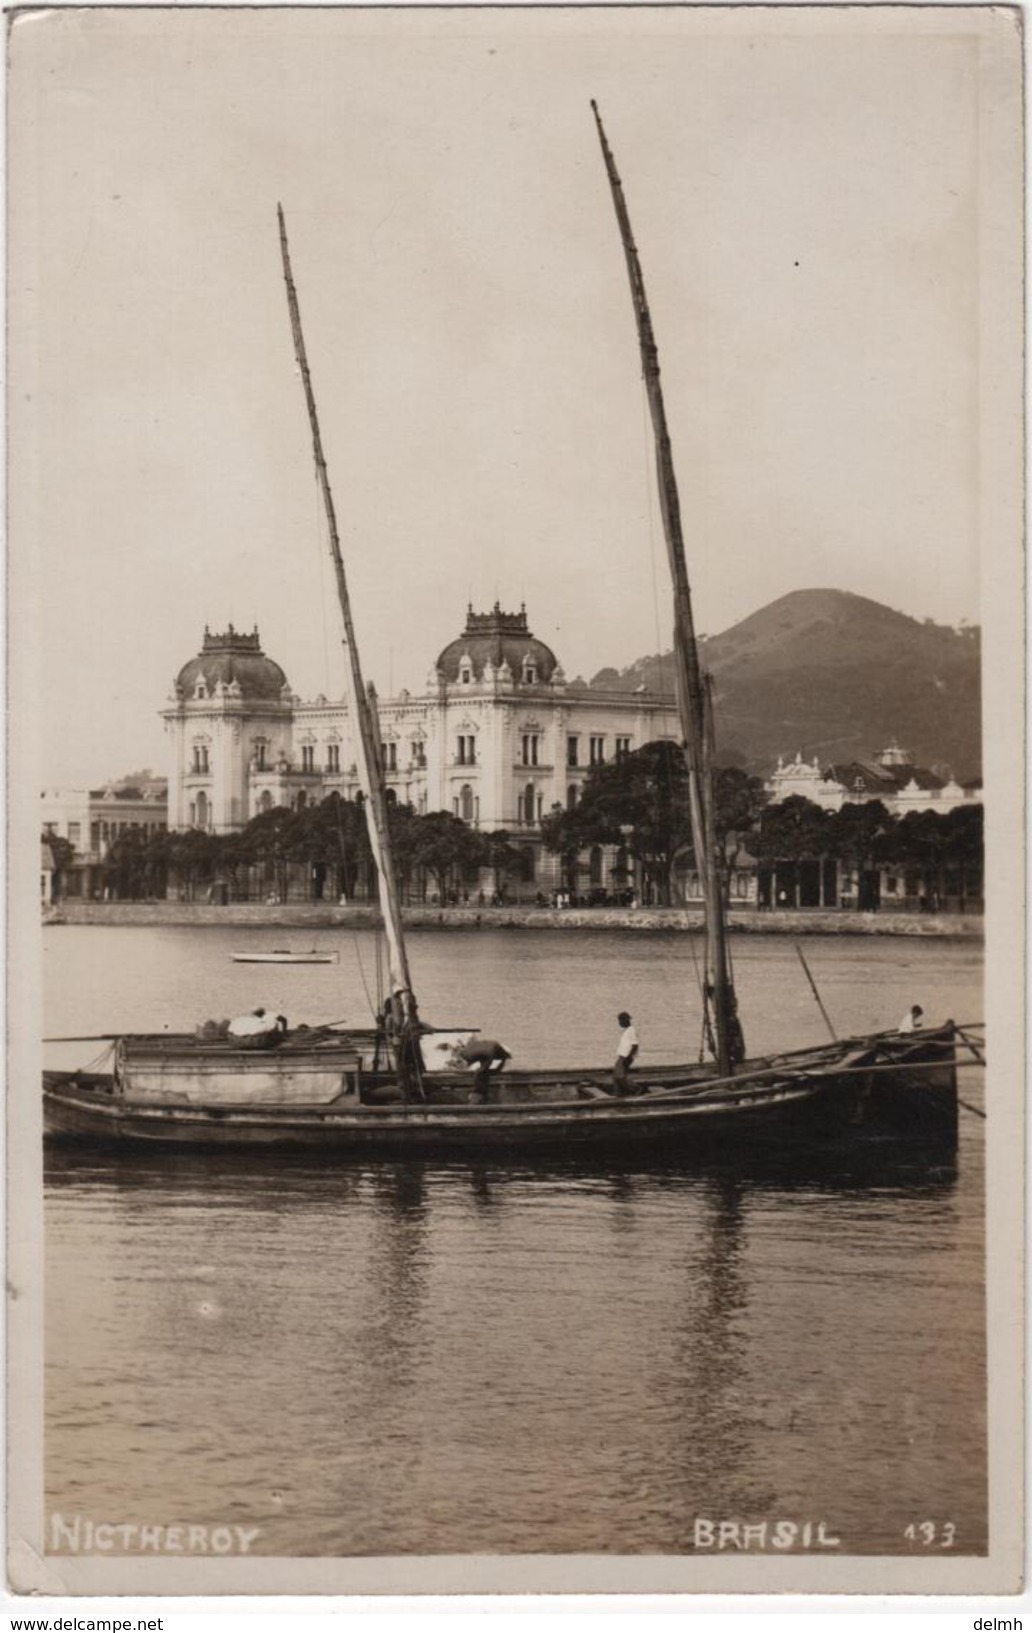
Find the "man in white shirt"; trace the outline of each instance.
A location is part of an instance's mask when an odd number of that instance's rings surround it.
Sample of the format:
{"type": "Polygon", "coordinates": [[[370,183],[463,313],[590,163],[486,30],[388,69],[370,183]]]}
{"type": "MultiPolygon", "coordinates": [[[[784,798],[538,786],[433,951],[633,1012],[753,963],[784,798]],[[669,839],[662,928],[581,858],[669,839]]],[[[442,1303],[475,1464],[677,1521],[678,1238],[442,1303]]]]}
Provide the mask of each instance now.
{"type": "Polygon", "coordinates": [[[631,1015],[622,1011],[617,1018],[621,1030],[613,1073],[613,1077],[615,1092],[618,1097],[627,1097],[631,1092],[629,1074],[638,1053],[639,1046],[631,1015]]]}
{"type": "Polygon", "coordinates": [[[913,1005],[900,1022],[898,1029],[900,1033],[910,1033],[923,1028],[923,1008],[919,1005],[913,1005]]]}
{"type": "Polygon", "coordinates": [[[229,1024],[228,1033],[230,1037],[241,1040],[252,1039],[265,1036],[274,1030],[274,1025],[269,1020],[263,1007],[259,1007],[249,1014],[234,1018],[229,1024]]]}

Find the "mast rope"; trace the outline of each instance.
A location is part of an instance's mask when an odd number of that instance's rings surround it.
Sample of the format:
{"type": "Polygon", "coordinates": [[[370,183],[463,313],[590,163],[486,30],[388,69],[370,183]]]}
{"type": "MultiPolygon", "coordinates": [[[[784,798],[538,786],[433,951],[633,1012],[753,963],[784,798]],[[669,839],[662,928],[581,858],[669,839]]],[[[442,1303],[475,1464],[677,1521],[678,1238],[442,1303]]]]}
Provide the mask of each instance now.
{"type": "Polygon", "coordinates": [[[367,1003],[374,1020],[379,1021],[379,1013],[373,1002],[365,977],[357,931],[353,933],[356,955],[356,961],[361,982],[367,1003]]]}
{"type": "Polygon", "coordinates": [[[700,1037],[698,1059],[701,1064],[704,1060],[707,1047],[715,1055],[709,1004],[708,985],[705,972],[700,967],[694,937],[689,931],[689,946],[701,1002],[701,1014],[700,1037]]]}
{"type": "Polygon", "coordinates": [[[313,467],[313,485],[315,509],[315,542],[318,561],[324,669],[323,683],[326,693],[330,695],[331,673],[329,651],[328,613],[328,590],[327,583],[329,546],[324,534],[325,515],[322,501],[319,471],[313,467]]]}
{"type": "Polygon", "coordinates": [[[646,499],[646,511],[656,648],[661,690],[665,688],[666,670],[660,625],[658,581],[656,555],[655,499],[652,476],[652,440],[649,429],[649,412],[647,388],[643,371],[641,387],[642,423],[642,444],[646,499]]]}

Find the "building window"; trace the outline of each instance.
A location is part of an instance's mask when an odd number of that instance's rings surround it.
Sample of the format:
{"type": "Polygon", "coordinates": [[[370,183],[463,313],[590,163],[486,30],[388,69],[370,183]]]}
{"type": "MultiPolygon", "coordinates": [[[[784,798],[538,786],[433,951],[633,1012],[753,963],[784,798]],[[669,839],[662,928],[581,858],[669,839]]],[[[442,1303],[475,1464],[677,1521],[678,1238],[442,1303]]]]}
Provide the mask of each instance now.
{"type": "Polygon", "coordinates": [[[327,746],[327,771],[332,774],[337,774],[340,770],[340,753],[339,744],[332,743],[327,746]]]}
{"type": "Polygon", "coordinates": [[[522,764],[526,766],[537,766],[539,762],[539,733],[523,733],[522,738],[522,764]]]}
{"type": "Polygon", "coordinates": [[[397,743],[393,740],[383,743],[384,755],[384,765],[387,772],[392,773],[397,771],[397,743]]]}
{"type": "Polygon", "coordinates": [[[472,765],[476,763],[475,736],[471,734],[460,734],[457,739],[457,762],[461,765],[472,765]]]}
{"type": "Polygon", "coordinates": [[[414,740],[411,745],[411,760],[412,766],[416,769],[426,769],[426,753],[425,744],[419,740],[414,740]]]}
{"type": "Polygon", "coordinates": [[[603,764],[605,760],[604,745],[605,740],[603,736],[590,736],[590,765],[599,765],[603,764]]]}
{"type": "Polygon", "coordinates": [[[100,850],[101,840],[101,825],[98,821],[91,824],[90,835],[90,845],[91,851],[96,852],[100,850]]]}
{"type": "Polygon", "coordinates": [[[77,821],[69,821],[68,826],[68,832],[67,836],[69,841],[76,849],[79,847],[81,836],[81,824],[77,821]]]}
{"type": "Polygon", "coordinates": [[[262,771],[266,769],[266,759],[267,741],[263,738],[256,738],[253,744],[255,769],[262,771]]]}
{"type": "Polygon", "coordinates": [[[578,797],[578,788],[574,783],[568,786],[567,795],[567,809],[571,811],[575,809],[578,797]]]}
{"type": "Polygon", "coordinates": [[[460,794],[458,814],[465,823],[472,823],[474,814],[474,798],[471,786],[467,784],[462,787],[460,794]]]}
{"type": "Polygon", "coordinates": [[[301,766],[302,772],[311,772],[315,770],[314,761],[314,756],[315,752],[314,745],[307,744],[302,746],[301,753],[302,762],[301,766]]]}
{"type": "Polygon", "coordinates": [[[567,766],[572,767],[578,766],[579,762],[579,738],[573,734],[567,737],[567,766]]]}
{"type": "Polygon", "coordinates": [[[209,772],[209,758],[207,745],[201,744],[193,744],[193,752],[192,773],[197,774],[205,774],[209,772]]]}
{"type": "Polygon", "coordinates": [[[461,684],[466,685],[470,684],[472,677],[470,666],[464,664],[460,670],[459,679],[461,684]]]}
{"type": "Polygon", "coordinates": [[[536,666],[532,658],[528,657],[524,659],[522,670],[522,677],[525,684],[536,684],[536,666]]]}
{"type": "Polygon", "coordinates": [[[203,791],[197,795],[195,812],[196,818],[196,827],[200,829],[207,829],[209,825],[209,808],[207,798],[203,791]]]}

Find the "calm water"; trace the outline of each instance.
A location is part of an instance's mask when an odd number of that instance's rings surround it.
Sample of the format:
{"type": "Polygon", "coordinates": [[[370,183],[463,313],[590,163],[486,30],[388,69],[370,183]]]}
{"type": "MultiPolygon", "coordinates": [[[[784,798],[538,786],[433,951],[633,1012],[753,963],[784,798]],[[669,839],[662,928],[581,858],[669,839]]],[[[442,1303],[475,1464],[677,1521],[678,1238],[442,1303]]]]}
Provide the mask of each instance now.
{"type": "MultiPolygon", "coordinates": [[[[824,1519],[849,1553],[911,1553],[907,1524],[952,1521],[958,1553],[986,1549],[981,1123],[965,1115],[957,1169],[819,1173],[606,1162],[576,1168],[373,1163],[221,1156],[47,1157],[47,1496],[49,1509],[109,1522],[260,1527],[255,1553],[340,1556],[392,1552],[690,1552],[694,1518],[824,1519]]],[[[422,932],[412,938],[414,973],[424,1014],[439,1024],[471,1023],[506,1041],[518,1063],[608,1061],[619,1008],[632,1010],[647,1060],[693,1057],[699,1037],[691,944],[685,937],[585,932],[422,932]]],[[[66,928],[46,934],[47,1034],[187,1026],[264,1002],[295,1020],[366,1019],[377,971],[369,933],[66,928]],[[257,969],[230,963],[232,948],[291,944],[339,947],[339,966],[257,969]]],[[[826,1006],[840,1033],[894,1024],[913,1000],[933,1019],[982,1016],[980,950],[960,943],[848,939],[804,944],[826,1006]]],[[[737,982],[751,1051],[820,1041],[823,1025],[788,940],[736,940],[737,982]]],[[[47,1050],[55,1065],[90,1053],[66,1047],[47,1050]]],[[[962,1093],[977,1101],[982,1084],[967,1073],[962,1093]]]]}

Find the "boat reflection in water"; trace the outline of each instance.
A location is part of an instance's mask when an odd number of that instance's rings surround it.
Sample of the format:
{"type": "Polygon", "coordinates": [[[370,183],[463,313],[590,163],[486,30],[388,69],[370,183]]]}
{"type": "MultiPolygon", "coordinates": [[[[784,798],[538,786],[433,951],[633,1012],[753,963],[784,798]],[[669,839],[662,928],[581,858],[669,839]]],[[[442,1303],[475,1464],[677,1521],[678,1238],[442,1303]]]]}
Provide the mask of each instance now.
{"type": "Polygon", "coordinates": [[[84,1156],[56,1147],[47,1152],[51,1379],[48,1397],[48,1496],[52,1509],[162,1517],[226,1515],[262,1529],[258,1552],[333,1556],[436,1552],[691,1552],[698,1517],[824,1521],[849,1552],[906,1552],[904,1509],[941,1492],[973,1552],[985,1542],[978,1224],[953,1167],[822,1165],[819,1177],[781,1163],[715,1165],[686,1173],[663,1159],[561,1163],[338,1164],[301,1155],[168,1152],[84,1156]]]}

